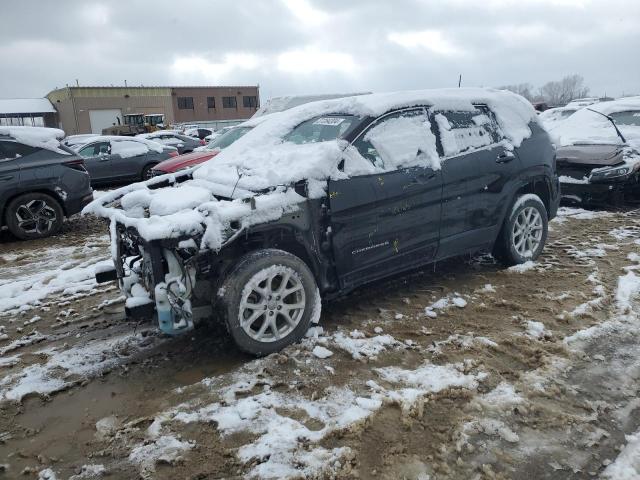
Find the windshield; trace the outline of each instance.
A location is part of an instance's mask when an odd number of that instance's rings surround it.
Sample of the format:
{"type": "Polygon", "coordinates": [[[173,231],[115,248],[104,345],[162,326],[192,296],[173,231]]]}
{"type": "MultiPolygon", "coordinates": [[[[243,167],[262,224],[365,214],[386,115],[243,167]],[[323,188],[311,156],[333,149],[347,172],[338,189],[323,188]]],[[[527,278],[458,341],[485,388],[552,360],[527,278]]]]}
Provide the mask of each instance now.
{"type": "Polygon", "coordinates": [[[358,118],[351,115],[326,115],[306,121],[299,125],[283,138],[284,140],[290,142],[298,144],[314,143],[328,141],[343,137],[347,133],[356,126],[358,118]]]}
{"type": "Polygon", "coordinates": [[[215,139],[206,146],[207,150],[222,149],[226,148],[239,139],[252,129],[254,127],[236,127],[229,130],[215,139]]]}
{"type": "Polygon", "coordinates": [[[618,125],[623,125],[640,126],[640,111],[625,111],[623,112],[617,112],[610,115],[618,125]]]}

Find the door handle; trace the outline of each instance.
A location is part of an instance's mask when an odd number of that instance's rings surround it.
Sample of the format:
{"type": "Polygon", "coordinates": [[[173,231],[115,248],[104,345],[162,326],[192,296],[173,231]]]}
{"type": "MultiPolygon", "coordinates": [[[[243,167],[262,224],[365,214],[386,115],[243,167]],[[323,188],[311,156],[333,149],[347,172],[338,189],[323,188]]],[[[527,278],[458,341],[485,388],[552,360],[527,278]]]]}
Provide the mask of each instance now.
{"type": "Polygon", "coordinates": [[[109,159],[109,157],[107,156],[101,156],[100,158],[99,156],[99,161],[102,162],[108,161],[109,159]]]}
{"type": "Polygon", "coordinates": [[[514,152],[509,151],[505,151],[497,156],[496,161],[498,163],[506,163],[511,161],[514,160],[515,156],[514,152]]]}
{"type": "Polygon", "coordinates": [[[13,177],[13,175],[8,175],[0,177],[0,181],[8,181],[12,179],[13,177]]]}

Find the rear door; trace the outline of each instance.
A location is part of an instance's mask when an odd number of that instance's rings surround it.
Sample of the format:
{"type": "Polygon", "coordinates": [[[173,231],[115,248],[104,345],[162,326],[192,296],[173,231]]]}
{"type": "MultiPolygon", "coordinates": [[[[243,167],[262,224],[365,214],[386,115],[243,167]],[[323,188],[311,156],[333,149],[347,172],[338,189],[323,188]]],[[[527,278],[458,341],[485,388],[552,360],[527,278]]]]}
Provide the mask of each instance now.
{"type": "Polygon", "coordinates": [[[81,148],[78,153],[84,158],[86,168],[89,173],[92,182],[97,182],[106,181],[113,178],[111,159],[111,150],[110,143],[105,141],[91,143],[81,148]]]}
{"type": "Polygon", "coordinates": [[[329,197],[333,244],[336,266],[343,288],[347,288],[428,262],[435,257],[438,245],[442,187],[441,172],[432,162],[437,154],[426,109],[416,108],[391,113],[380,118],[364,131],[353,144],[361,155],[374,164],[380,173],[354,176],[345,180],[329,181],[329,197]]]}
{"type": "Polygon", "coordinates": [[[438,129],[438,137],[442,161],[443,189],[443,205],[441,229],[441,248],[439,256],[443,257],[463,253],[492,243],[495,238],[506,203],[510,202],[511,188],[520,170],[520,162],[515,152],[508,148],[495,119],[492,113],[486,106],[480,105],[472,111],[442,111],[434,112],[434,119],[438,129]]]}
{"type": "Polygon", "coordinates": [[[142,169],[146,164],[149,151],[148,147],[143,143],[133,140],[120,140],[116,141],[111,141],[111,164],[113,175],[121,179],[130,178],[136,178],[140,176],[142,169]]]}

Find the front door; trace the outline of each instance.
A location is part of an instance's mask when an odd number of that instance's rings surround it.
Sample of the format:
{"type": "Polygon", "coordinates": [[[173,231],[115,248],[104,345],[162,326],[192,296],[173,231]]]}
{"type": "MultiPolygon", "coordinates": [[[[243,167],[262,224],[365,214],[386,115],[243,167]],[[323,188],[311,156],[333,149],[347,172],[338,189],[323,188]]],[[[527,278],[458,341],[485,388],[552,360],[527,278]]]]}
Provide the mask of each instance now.
{"type": "Polygon", "coordinates": [[[379,173],[357,175],[345,180],[329,181],[328,190],[331,215],[332,235],[336,267],[343,289],[432,261],[437,252],[441,209],[442,177],[437,162],[433,163],[435,152],[435,138],[431,132],[427,112],[423,109],[409,109],[383,116],[371,125],[353,144],[361,155],[372,162],[379,173]]]}
{"type": "Polygon", "coordinates": [[[95,142],[97,143],[92,143],[80,149],[78,153],[84,158],[86,168],[89,173],[92,183],[97,182],[106,181],[112,178],[112,174],[110,148],[109,142],[95,142]]]}

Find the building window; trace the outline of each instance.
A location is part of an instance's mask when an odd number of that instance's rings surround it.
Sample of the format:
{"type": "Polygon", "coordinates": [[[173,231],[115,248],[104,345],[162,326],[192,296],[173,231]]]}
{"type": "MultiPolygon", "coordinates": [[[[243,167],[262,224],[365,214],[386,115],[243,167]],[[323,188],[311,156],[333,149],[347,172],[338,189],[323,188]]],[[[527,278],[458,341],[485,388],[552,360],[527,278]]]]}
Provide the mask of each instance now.
{"type": "Polygon", "coordinates": [[[257,96],[243,96],[243,106],[246,108],[257,108],[258,104],[257,100],[257,96]]]}
{"type": "Polygon", "coordinates": [[[193,110],[194,108],[193,97],[178,97],[177,99],[178,109],[189,109],[193,110]]]}
{"type": "Polygon", "coordinates": [[[210,108],[215,108],[215,97],[207,97],[207,108],[212,109],[210,108]]]}
{"type": "Polygon", "coordinates": [[[223,97],[223,108],[237,108],[237,101],[236,97],[223,97]]]}

